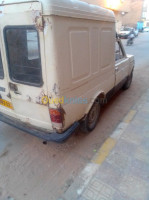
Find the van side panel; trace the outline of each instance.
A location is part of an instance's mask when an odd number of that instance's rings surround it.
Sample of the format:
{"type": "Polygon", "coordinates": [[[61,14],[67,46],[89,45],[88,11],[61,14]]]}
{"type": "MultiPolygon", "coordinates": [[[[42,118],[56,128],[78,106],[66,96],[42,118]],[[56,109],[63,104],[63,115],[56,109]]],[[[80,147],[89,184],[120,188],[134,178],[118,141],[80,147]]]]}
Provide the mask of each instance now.
{"type": "Polygon", "coordinates": [[[91,73],[94,75],[98,73],[99,73],[99,55],[100,57],[99,50],[99,30],[96,26],[96,28],[93,27],[91,32],[90,35],[90,56],[91,60],[90,58],[91,68],[91,73]]]}
{"type": "Polygon", "coordinates": [[[70,45],[70,49],[71,67],[71,76],[73,84],[80,82],[84,81],[83,80],[88,78],[89,75],[90,77],[90,53],[89,34],[89,30],[87,29],[81,29],[83,30],[77,29],[72,29],[69,33],[70,45]]]}
{"type": "MultiPolygon", "coordinates": [[[[111,22],[106,22],[90,20],[79,19],[64,17],[52,16],[54,17],[49,17],[49,20],[52,25],[53,37],[54,41],[53,44],[53,48],[55,51],[55,56],[53,61],[56,70],[55,75],[57,78],[57,82],[59,90],[59,96],[64,98],[64,102],[63,107],[65,111],[65,128],[69,127],[72,123],[81,119],[88,111],[94,100],[100,92],[100,91],[106,93],[112,88],[114,87],[115,81],[115,23],[111,22]]],[[[46,41],[45,43],[49,45],[46,41]]]]}

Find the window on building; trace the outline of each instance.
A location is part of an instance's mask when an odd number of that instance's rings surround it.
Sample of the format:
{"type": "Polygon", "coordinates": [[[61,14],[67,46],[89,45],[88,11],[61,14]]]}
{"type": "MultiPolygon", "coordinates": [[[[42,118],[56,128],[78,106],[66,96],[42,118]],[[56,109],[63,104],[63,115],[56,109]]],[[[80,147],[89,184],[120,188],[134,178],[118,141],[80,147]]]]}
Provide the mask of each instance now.
{"type": "Polygon", "coordinates": [[[41,63],[39,42],[37,30],[33,27],[7,27],[5,30],[5,35],[7,51],[8,62],[9,66],[9,70],[10,78],[15,82],[17,82],[30,85],[41,86],[42,82],[41,63]]]}
{"type": "Polygon", "coordinates": [[[116,40],[115,47],[115,61],[117,61],[124,58],[124,54],[121,47],[120,43],[117,41],[116,40]]]}
{"type": "Polygon", "coordinates": [[[3,79],[4,77],[3,67],[2,63],[1,52],[0,53],[0,79],[3,79]]]}

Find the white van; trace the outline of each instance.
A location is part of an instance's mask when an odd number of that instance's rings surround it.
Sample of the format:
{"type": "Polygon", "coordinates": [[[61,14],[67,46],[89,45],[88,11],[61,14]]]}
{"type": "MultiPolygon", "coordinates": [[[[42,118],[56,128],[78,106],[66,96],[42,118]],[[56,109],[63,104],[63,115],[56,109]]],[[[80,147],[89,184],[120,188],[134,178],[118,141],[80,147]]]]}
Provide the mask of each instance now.
{"type": "Polygon", "coordinates": [[[110,95],[114,94],[117,89],[122,88],[126,89],[130,86],[132,79],[134,64],[134,57],[126,55],[120,40],[116,35],[115,28],[115,18],[113,12],[105,9],[76,0],[0,0],[0,120],[4,122],[45,140],[62,141],[72,134],[77,127],[81,124],[82,129],[86,132],[92,131],[95,127],[98,121],[101,105],[110,95]]]}

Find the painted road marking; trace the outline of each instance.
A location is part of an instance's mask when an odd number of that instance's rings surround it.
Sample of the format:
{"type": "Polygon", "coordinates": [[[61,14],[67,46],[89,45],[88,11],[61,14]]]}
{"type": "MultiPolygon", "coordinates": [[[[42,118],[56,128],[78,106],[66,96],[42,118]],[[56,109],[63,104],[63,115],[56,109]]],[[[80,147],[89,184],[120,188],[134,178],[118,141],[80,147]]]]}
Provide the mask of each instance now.
{"type": "Polygon", "coordinates": [[[130,123],[136,114],[137,111],[135,110],[130,110],[130,111],[124,119],[123,122],[128,123],[130,123]]]}
{"type": "Polygon", "coordinates": [[[119,124],[119,125],[113,133],[104,143],[97,153],[95,157],[92,161],[94,163],[100,165],[103,163],[110,153],[111,151],[115,146],[118,140],[121,136],[122,134],[126,129],[128,125],[132,120],[136,114],[138,112],[135,110],[129,110],[131,111],[127,114],[122,123],[119,124]]]}
{"type": "Polygon", "coordinates": [[[83,191],[88,184],[92,178],[94,174],[95,174],[99,167],[100,166],[94,163],[89,163],[84,169],[79,177],[79,179],[80,179],[82,183],[80,188],[77,190],[77,194],[80,195],[81,195],[83,191]]]}
{"type": "Polygon", "coordinates": [[[112,132],[111,138],[118,140],[121,136],[128,126],[128,123],[121,122],[117,127],[113,133],[112,132]]]}
{"type": "Polygon", "coordinates": [[[110,137],[104,142],[104,143],[97,154],[96,155],[92,162],[96,164],[101,165],[105,160],[110,153],[111,151],[115,146],[117,141],[114,139],[110,137]]]}

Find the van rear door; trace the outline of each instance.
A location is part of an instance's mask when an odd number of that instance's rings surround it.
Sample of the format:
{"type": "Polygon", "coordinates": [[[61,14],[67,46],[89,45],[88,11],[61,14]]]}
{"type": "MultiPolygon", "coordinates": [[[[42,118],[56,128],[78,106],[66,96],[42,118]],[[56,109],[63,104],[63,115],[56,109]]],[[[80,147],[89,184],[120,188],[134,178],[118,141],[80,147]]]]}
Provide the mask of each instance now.
{"type": "Polygon", "coordinates": [[[1,9],[3,13],[0,18],[0,26],[3,31],[2,33],[3,43],[3,51],[5,55],[6,64],[7,82],[7,87],[9,88],[10,92],[11,101],[13,106],[16,117],[29,125],[34,125],[40,128],[44,128],[48,130],[52,130],[52,127],[50,119],[48,105],[42,105],[42,98],[47,95],[46,72],[44,53],[44,35],[40,24],[36,23],[43,20],[42,19],[41,15],[42,11],[42,7],[41,3],[37,2],[31,2],[23,3],[19,2],[21,3],[13,4],[3,5],[3,9],[1,9]]]}

